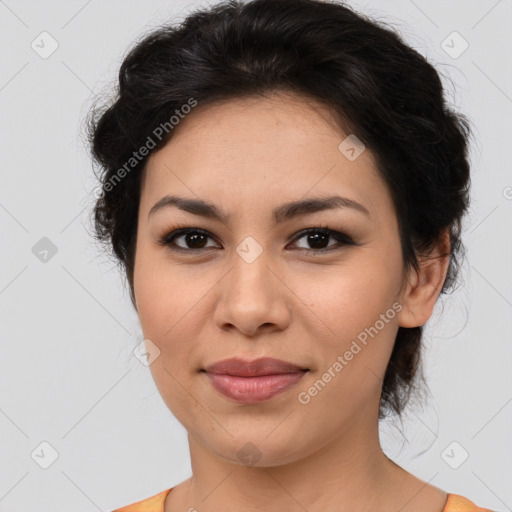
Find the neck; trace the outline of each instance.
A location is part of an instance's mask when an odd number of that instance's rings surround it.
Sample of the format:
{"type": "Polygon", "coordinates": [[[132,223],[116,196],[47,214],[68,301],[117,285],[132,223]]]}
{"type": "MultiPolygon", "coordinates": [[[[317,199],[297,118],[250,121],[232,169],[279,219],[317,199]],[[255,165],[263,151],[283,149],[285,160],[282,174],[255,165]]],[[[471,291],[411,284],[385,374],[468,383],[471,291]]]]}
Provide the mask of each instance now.
{"type": "Polygon", "coordinates": [[[378,435],[378,421],[370,427],[363,428],[359,425],[353,425],[351,429],[307,456],[285,465],[263,467],[242,465],[221,458],[207,450],[197,439],[189,435],[190,450],[193,474],[183,494],[183,510],[198,510],[205,512],[222,510],[228,512],[244,510],[249,511],[259,511],[306,510],[310,512],[332,510],[333,504],[337,503],[336,509],[351,511],[377,509],[385,510],[381,503],[390,503],[389,491],[404,477],[405,471],[386,457],[381,448],[378,435]]]}

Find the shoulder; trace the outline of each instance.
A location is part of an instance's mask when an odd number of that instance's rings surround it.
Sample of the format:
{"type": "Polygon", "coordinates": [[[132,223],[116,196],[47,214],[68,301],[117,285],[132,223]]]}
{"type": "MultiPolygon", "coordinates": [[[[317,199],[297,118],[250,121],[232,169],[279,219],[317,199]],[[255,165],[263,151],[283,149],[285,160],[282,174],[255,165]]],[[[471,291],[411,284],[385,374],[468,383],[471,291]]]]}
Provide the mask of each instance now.
{"type": "MultiPolygon", "coordinates": [[[[172,489],[170,488],[148,498],[115,510],[112,512],[164,512],[164,503],[167,496],[172,489]]],[[[448,494],[447,502],[442,512],[494,512],[489,509],[479,507],[465,497],[455,494],[448,494]]]]}
{"type": "Polygon", "coordinates": [[[468,499],[462,496],[455,494],[448,494],[448,498],[444,508],[442,512],[493,512],[489,509],[485,508],[481,508],[476,505],[468,499]]]}
{"type": "Polygon", "coordinates": [[[170,488],[159,493],[153,496],[148,498],[115,510],[112,512],[164,512],[164,502],[167,496],[172,489],[170,488]]]}

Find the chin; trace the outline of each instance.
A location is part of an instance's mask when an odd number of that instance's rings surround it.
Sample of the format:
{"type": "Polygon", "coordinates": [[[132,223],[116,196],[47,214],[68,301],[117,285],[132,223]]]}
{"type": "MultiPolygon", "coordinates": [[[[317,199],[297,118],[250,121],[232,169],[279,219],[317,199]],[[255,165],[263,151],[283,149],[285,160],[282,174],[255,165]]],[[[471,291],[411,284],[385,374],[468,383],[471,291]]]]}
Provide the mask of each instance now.
{"type": "Polygon", "coordinates": [[[287,434],[285,438],[280,438],[277,436],[272,440],[268,435],[268,429],[265,433],[241,436],[227,439],[215,446],[211,446],[209,450],[219,457],[231,463],[248,467],[272,467],[281,466],[295,462],[300,459],[305,455],[306,450],[301,449],[298,445],[293,434],[287,434]]]}

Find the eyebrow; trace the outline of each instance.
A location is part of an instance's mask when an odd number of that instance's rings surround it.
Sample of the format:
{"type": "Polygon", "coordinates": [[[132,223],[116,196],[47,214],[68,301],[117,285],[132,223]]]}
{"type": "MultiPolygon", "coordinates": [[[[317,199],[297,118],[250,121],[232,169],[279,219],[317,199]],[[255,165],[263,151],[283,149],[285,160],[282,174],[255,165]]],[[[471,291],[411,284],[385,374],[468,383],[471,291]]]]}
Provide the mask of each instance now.
{"type": "MultiPolygon", "coordinates": [[[[354,200],[344,197],[336,195],[332,195],[327,197],[317,197],[285,203],[275,208],[272,213],[276,224],[301,216],[314,213],[320,211],[342,208],[351,208],[370,217],[370,211],[361,204],[354,200]]],[[[228,222],[229,216],[213,204],[201,199],[188,198],[172,195],[166,195],[156,202],[150,210],[148,214],[148,218],[160,210],[173,206],[192,214],[220,221],[226,224],[228,222]]]]}

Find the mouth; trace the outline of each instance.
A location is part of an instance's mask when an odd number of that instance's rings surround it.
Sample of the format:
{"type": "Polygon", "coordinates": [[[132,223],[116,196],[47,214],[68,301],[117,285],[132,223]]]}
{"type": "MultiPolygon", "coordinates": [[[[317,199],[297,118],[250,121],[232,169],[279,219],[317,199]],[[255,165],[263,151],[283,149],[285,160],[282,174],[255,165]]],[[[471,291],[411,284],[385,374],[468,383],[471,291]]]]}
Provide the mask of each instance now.
{"type": "Polygon", "coordinates": [[[203,369],[214,389],[224,396],[237,402],[248,403],[257,403],[271,398],[289,389],[300,381],[309,369],[282,360],[270,358],[262,358],[248,362],[238,358],[232,358],[215,363],[203,369]]]}

